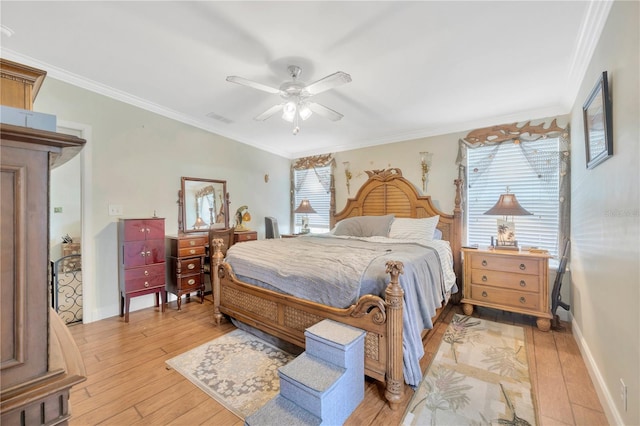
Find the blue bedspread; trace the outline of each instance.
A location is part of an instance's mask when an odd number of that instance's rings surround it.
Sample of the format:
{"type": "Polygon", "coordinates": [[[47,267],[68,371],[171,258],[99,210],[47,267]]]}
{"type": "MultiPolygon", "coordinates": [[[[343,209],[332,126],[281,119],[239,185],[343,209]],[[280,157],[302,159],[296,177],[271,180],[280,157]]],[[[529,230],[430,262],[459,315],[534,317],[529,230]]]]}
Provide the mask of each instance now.
{"type": "Polygon", "coordinates": [[[404,291],[403,332],[404,373],[407,384],[417,387],[422,377],[419,361],[424,354],[421,331],[432,327],[431,319],[442,304],[448,291],[456,292],[451,251],[448,242],[439,240],[433,241],[410,242],[379,237],[364,238],[338,237],[327,234],[306,236],[293,239],[275,239],[252,241],[234,245],[228,250],[226,260],[239,278],[246,282],[330,306],[345,308],[353,304],[362,294],[374,294],[383,297],[389,278],[385,265],[388,260],[403,261],[405,274],[400,275],[399,281],[404,291]]]}

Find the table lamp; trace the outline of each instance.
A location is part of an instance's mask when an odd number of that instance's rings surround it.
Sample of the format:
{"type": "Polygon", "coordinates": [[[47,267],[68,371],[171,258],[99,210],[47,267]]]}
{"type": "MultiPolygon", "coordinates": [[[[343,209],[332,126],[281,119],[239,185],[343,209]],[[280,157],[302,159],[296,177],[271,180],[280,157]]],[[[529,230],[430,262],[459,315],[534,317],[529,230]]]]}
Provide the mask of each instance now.
{"type": "MultiPolygon", "coordinates": [[[[518,250],[518,245],[515,236],[515,225],[513,220],[513,216],[532,215],[532,213],[523,208],[518,202],[515,195],[509,192],[500,195],[498,202],[490,209],[483,214],[488,215],[499,215],[505,218],[497,220],[497,241],[495,247],[502,249],[511,249],[518,250]],[[511,220],[508,219],[511,215],[511,220]]],[[[492,236],[492,247],[494,245],[492,236]]]]}
{"type": "Polygon", "coordinates": [[[302,226],[301,233],[305,234],[310,232],[308,213],[317,213],[311,206],[308,199],[303,199],[298,207],[293,211],[296,213],[301,213],[305,215],[302,218],[302,226]]]}

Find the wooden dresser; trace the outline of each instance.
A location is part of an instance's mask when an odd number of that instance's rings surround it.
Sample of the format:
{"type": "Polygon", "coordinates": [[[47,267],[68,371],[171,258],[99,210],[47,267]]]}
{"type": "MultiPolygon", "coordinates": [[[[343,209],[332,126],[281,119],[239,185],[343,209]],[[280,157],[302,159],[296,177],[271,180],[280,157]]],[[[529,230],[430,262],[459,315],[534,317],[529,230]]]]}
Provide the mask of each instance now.
{"type": "MultiPolygon", "coordinates": [[[[49,253],[49,201],[51,164],[66,150],[81,150],[86,141],[74,136],[0,123],[0,236],[1,254],[0,263],[0,336],[0,425],[66,425],[71,415],[69,404],[69,393],[72,386],[85,380],[86,373],[81,355],[71,334],[58,314],[50,308],[49,253]]],[[[30,110],[39,88],[45,78],[46,72],[0,58],[1,79],[0,103],[8,107],[30,110]]]]}
{"type": "Polygon", "coordinates": [[[193,292],[199,292],[201,304],[204,300],[205,287],[204,270],[206,254],[206,247],[208,243],[208,234],[200,233],[182,234],[175,236],[166,236],[166,253],[167,269],[166,290],[176,295],[178,310],[181,310],[181,301],[183,294],[188,296],[193,292]]]}
{"type": "Polygon", "coordinates": [[[120,306],[120,316],[125,318],[125,322],[129,322],[130,298],[138,296],[155,293],[156,297],[156,307],[160,304],[159,298],[162,297],[161,311],[164,312],[166,302],[165,279],[166,271],[165,264],[165,218],[142,218],[140,219],[120,219],[118,224],[119,258],[119,277],[121,301],[120,306]]]}
{"type": "Polygon", "coordinates": [[[235,231],[234,234],[234,243],[242,242],[246,241],[257,240],[257,231],[235,231]]]}
{"type": "Polygon", "coordinates": [[[538,328],[542,331],[548,331],[550,327],[550,321],[552,317],[549,307],[548,262],[550,256],[546,254],[515,251],[510,251],[475,249],[462,249],[464,260],[464,277],[462,305],[465,315],[472,315],[474,305],[487,307],[536,316],[538,328]]]}
{"type": "Polygon", "coordinates": [[[0,229],[1,259],[1,292],[0,307],[1,325],[0,424],[15,425],[66,424],[70,416],[68,401],[70,387],[85,380],[84,366],[76,344],[59,316],[50,308],[49,267],[49,184],[50,160],[61,152],[64,147],[80,147],[86,142],[77,137],[0,123],[1,199],[0,229]]]}

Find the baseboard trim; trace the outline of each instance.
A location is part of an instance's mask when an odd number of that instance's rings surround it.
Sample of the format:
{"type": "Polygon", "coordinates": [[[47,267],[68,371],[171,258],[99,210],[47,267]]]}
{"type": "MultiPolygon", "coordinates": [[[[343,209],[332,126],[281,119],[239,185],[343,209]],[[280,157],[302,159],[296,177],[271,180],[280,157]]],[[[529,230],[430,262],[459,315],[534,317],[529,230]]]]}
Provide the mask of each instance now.
{"type": "Polygon", "coordinates": [[[584,360],[595,389],[601,403],[609,424],[616,425],[624,425],[623,421],[614,399],[607,387],[604,379],[600,372],[596,363],[582,334],[579,325],[571,313],[570,315],[573,335],[584,360]]]}

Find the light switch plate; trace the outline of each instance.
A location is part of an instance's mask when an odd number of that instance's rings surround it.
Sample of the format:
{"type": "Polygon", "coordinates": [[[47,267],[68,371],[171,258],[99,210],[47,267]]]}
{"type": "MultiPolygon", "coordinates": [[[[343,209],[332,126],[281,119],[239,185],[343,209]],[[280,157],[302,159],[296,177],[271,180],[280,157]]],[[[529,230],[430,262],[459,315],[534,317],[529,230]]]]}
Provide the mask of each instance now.
{"type": "Polygon", "coordinates": [[[109,204],[109,216],[119,216],[123,214],[123,209],[122,205],[118,204],[109,204]]]}

